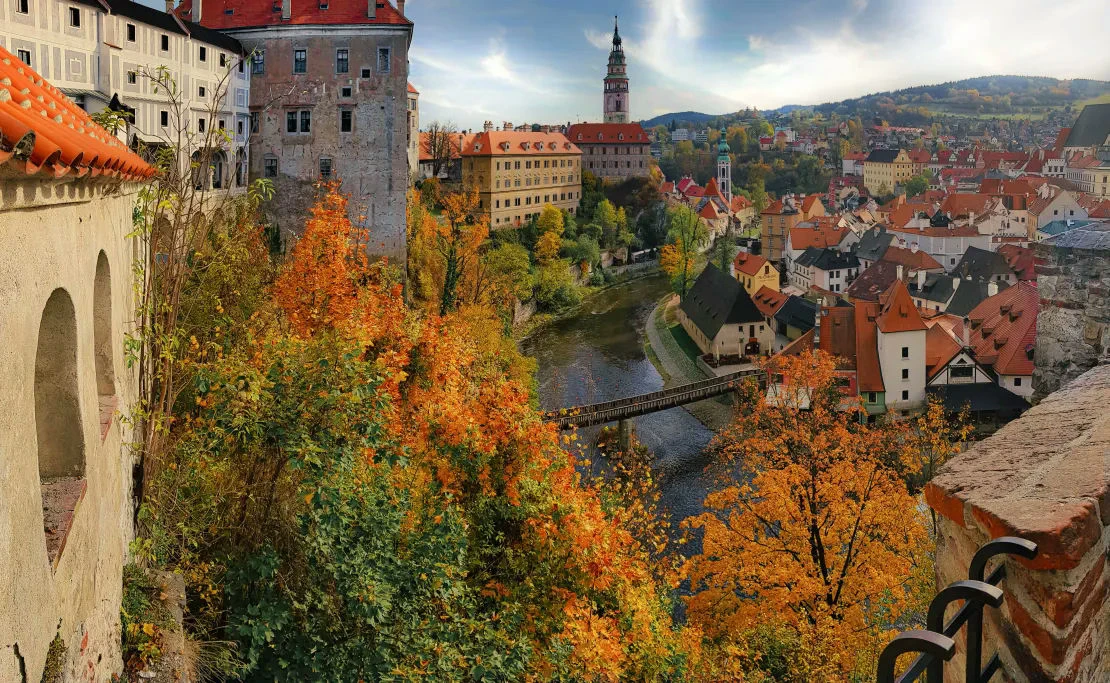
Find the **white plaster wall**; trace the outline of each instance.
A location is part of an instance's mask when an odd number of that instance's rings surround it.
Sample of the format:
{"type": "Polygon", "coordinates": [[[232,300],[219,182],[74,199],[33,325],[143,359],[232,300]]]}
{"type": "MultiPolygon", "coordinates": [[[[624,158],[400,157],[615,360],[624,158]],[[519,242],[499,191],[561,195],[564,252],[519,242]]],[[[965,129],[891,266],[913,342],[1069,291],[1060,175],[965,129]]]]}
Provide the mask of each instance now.
{"type": "Polygon", "coordinates": [[[999,386],[1013,393],[1028,399],[1033,396],[1033,380],[1031,375],[1024,376],[1004,375],[1000,375],[998,379],[999,386]],[[1020,379],[1021,386],[1015,386],[1015,381],[1020,379]]]}
{"type": "Polygon", "coordinates": [[[134,246],[124,236],[130,231],[134,195],[116,193],[106,197],[80,181],[56,184],[21,179],[0,181],[0,381],[5,389],[0,394],[0,575],[0,680],[18,670],[15,645],[24,660],[28,680],[40,681],[48,647],[58,632],[68,648],[66,680],[106,681],[121,668],[119,648],[119,610],[122,568],[131,536],[131,433],[116,418],[103,440],[100,431],[93,335],[93,286],[98,255],[103,249],[111,267],[113,365],[120,412],[126,412],[134,400],[136,383],[123,358],[124,332],[134,314],[130,269],[134,246]],[[76,318],[80,407],[85,447],[87,491],[78,507],[55,573],[50,570],[45,543],[37,458],[34,392],[35,356],[41,313],[50,294],[58,287],[65,289],[73,302],[76,318]]]}
{"type": "Polygon", "coordinates": [[[923,405],[925,398],[926,379],[925,346],[926,332],[922,331],[887,333],[878,332],[878,352],[881,371],[887,399],[886,404],[889,410],[911,410],[923,405]],[[903,347],[909,347],[909,358],[902,358],[901,351],[903,347]],[[902,371],[909,368],[909,380],[902,380],[902,371]],[[902,391],[910,391],[908,400],[902,400],[902,391]]]}

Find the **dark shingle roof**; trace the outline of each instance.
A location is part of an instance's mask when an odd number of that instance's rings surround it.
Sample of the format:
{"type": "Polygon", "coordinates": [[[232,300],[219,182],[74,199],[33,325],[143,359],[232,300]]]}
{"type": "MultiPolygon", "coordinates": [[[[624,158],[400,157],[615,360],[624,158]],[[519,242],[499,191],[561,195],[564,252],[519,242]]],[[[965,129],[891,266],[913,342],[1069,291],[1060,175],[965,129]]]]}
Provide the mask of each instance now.
{"type": "Polygon", "coordinates": [[[803,331],[808,331],[814,328],[816,324],[817,304],[798,296],[791,296],[778,311],[775,316],[776,321],[803,331]]]}
{"type": "Polygon", "coordinates": [[[796,261],[799,265],[816,268],[825,271],[858,267],[860,262],[854,254],[845,254],[832,249],[820,249],[813,247],[808,247],[796,261]]]}
{"type": "Polygon", "coordinates": [[[238,40],[220,32],[190,21],[183,21],[179,24],[174,16],[166,12],[128,0],[106,0],[113,14],[133,19],[168,32],[178,34],[183,34],[182,25],[194,39],[228,50],[237,54],[245,54],[242,46],[238,40]]]}
{"type": "Polygon", "coordinates": [[[927,391],[930,395],[939,398],[949,412],[958,412],[966,406],[972,411],[1024,411],[1031,407],[1025,399],[993,383],[980,383],[976,384],[958,384],[929,387],[927,391]]]}
{"type": "MultiPolygon", "coordinates": [[[[991,283],[981,279],[970,279],[964,278],[959,280],[959,284],[952,296],[945,313],[962,317],[967,315],[983,301],[990,297],[989,288],[991,283]]],[[[1007,282],[995,282],[998,293],[1010,287],[1007,282]]]]}
{"type": "Polygon", "coordinates": [[[885,261],[877,261],[861,273],[849,286],[845,292],[850,299],[872,302],[878,302],[881,294],[887,291],[897,278],[898,265],[885,261]]]}
{"type": "Polygon", "coordinates": [[[887,232],[884,226],[871,229],[864,233],[860,240],[854,247],[854,253],[860,260],[877,261],[881,259],[893,242],[895,237],[892,233],[887,232]]]}
{"type": "Polygon", "coordinates": [[[696,281],[681,304],[681,309],[708,339],[714,339],[722,327],[727,324],[759,323],[763,321],[763,317],[749,295],[736,279],[725,273],[712,264],[708,264],[696,281]]]}
{"type": "Polygon", "coordinates": [[[999,275],[1011,276],[1015,274],[1002,254],[975,247],[968,247],[960,261],[952,271],[952,274],[965,278],[969,276],[973,278],[991,279],[999,275]]]}
{"type": "Polygon", "coordinates": [[[1045,243],[1060,248],[1073,248],[1095,250],[1110,250],[1110,222],[1097,222],[1095,223],[1088,223],[1048,239],[1045,243]]]}
{"type": "Polygon", "coordinates": [[[908,289],[912,297],[918,298],[937,303],[947,303],[953,294],[953,282],[955,278],[944,274],[934,273],[928,273],[922,287],[918,288],[918,282],[916,278],[912,278],[908,284],[908,289]]]}
{"type": "Polygon", "coordinates": [[[1072,128],[1065,144],[1066,147],[1095,147],[1105,145],[1110,137],[1110,103],[1086,105],[1072,128]]]}
{"type": "Polygon", "coordinates": [[[871,151],[866,160],[868,162],[893,163],[901,151],[897,149],[892,150],[882,149],[877,149],[872,151],[871,151]]]}

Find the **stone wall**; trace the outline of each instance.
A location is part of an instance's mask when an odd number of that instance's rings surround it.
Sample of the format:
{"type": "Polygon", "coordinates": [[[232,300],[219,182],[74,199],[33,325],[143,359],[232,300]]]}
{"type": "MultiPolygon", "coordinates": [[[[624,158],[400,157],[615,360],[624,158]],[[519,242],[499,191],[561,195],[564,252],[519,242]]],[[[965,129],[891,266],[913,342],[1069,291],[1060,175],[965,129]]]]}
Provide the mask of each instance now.
{"type": "MultiPolygon", "coordinates": [[[[1110,547],[1110,394],[1110,364],[1089,371],[987,439],[952,460],[926,488],[926,500],[938,514],[939,526],[936,573],[938,587],[966,578],[971,557],[988,540],[1002,536],[1017,536],[1037,542],[1040,552],[1034,560],[993,560],[988,571],[999,561],[1006,562],[1005,602],[1001,610],[986,609],[983,653],[984,661],[997,651],[1007,674],[1002,680],[1101,683],[1110,680],[1110,616],[1108,554],[1110,547]]],[[[945,681],[964,681],[963,669],[966,647],[960,636],[955,659],[947,667],[945,681]]]]}
{"type": "Polygon", "coordinates": [[[1063,386],[1099,363],[1110,362],[1110,225],[1104,224],[1078,228],[1036,245],[1038,284],[1042,308],[1038,316],[1035,355],[1036,366],[1033,381],[1036,398],[1041,398],[1063,386]]]}
{"type": "Polygon", "coordinates": [[[0,184],[0,377],[4,390],[0,395],[0,577],[0,682],[41,681],[50,652],[61,681],[106,681],[121,670],[119,619],[122,569],[131,537],[131,432],[118,416],[130,410],[137,384],[123,357],[124,335],[134,315],[131,263],[138,254],[136,240],[127,239],[136,197],[104,183],[67,180],[57,181],[9,177],[0,184]],[[69,445],[80,451],[67,462],[63,478],[43,468],[39,458],[47,436],[60,430],[73,430],[78,435],[69,445]],[[61,385],[74,400],[73,412],[39,410],[45,380],[46,396],[61,385]],[[65,372],[42,372],[53,354],[66,355],[65,372]],[[40,344],[40,340],[55,334],[65,338],[64,344],[40,344]],[[58,325],[46,322],[50,310],[64,311],[58,325]],[[59,310],[51,306],[55,301],[67,302],[59,310]]]}

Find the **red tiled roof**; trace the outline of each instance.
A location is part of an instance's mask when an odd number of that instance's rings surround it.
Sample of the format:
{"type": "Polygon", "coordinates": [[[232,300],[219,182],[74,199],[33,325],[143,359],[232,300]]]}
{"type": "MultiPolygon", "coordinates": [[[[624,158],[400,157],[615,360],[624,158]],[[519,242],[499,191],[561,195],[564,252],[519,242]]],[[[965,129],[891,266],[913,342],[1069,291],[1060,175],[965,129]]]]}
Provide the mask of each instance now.
{"type": "Polygon", "coordinates": [[[668,194],[674,191],[675,186],[675,182],[669,182],[669,181],[662,184],[660,191],[665,194],[668,194]]]}
{"type": "Polygon", "coordinates": [[[880,330],[885,334],[901,332],[923,331],[927,329],[912,299],[904,282],[896,280],[891,287],[882,297],[882,311],[875,322],[880,330]]]}
{"type": "Polygon", "coordinates": [[[805,353],[812,352],[816,335],[816,329],[810,329],[796,339],[781,350],[776,356],[799,356],[805,353]]]}
{"type": "Polygon", "coordinates": [[[734,260],[734,266],[736,271],[752,276],[758,275],[762,267],[770,262],[762,256],[750,254],[745,252],[739,252],[734,260]]]}
{"type": "Polygon", "coordinates": [[[501,131],[486,131],[475,135],[467,140],[462,151],[462,156],[554,155],[561,154],[581,154],[580,149],[560,133],[521,132],[501,131]]]}
{"type": "Polygon", "coordinates": [[[1071,127],[1066,127],[1061,129],[1053,145],[1053,151],[1057,153],[1062,153],[1066,142],[1071,132],[1071,127]]]}
{"type": "Polygon", "coordinates": [[[731,210],[736,213],[752,207],[753,205],[751,201],[742,195],[736,195],[732,197],[731,210]]]}
{"type": "Polygon", "coordinates": [[[907,272],[915,270],[942,270],[943,266],[925,251],[909,249],[895,246],[890,246],[880,260],[885,262],[903,265],[907,272]]]}
{"type": "Polygon", "coordinates": [[[931,153],[923,148],[919,149],[913,149],[908,152],[911,161],[917,163],[928,163],[932,157],[931,153]]]}
{"type": "MultiPolygon", "coordinates": [[[[431,138],[431,133],[427,132],[421,132],[419,144],[420,158],[421,161],[429,161],[432,159],[431,138]]],[[[449,159],[460,159],[460,150],[467,136],[462,134],[452,133],[449,138],[450,150],[449,159]]]]}
{"type": "Polygon", "coordinates": [[[839,359],[838,369],[854,369],[856,364],[856,330],[854,320],[855,311],[853,307],[847,306],[835,306],[833,307],[823,307],[820,322],[820,349],[834,356],[839,359]]]}
{"type": "Polygon", "coordinates": [[[410,83],[407,84],[407,89],[408,93],[415,94],[419,94],[419,91],[410,83]]]}
{"type": "Polygon", "coordinates": [[[952,225],[948,227],[939,227],[927,226],[921,229],[896,224],[892,216],[891,224],[888,228],[889,231],[899,233],[904,239],[911,243],[914,236],[942,237],[974,237],[979,235],[978,229],[974,226],[969,224],[959,225],[952,225]]]}
{"type": "Polygon", "coordinates": [[[781,214],[783,209],[783,203],[781,199],[769,203],[767,207],[761,212],[761,215],[766,214],[775,214],[773,215],[781,214]]]}
{"type": "Polygon", "coordinates": [[[686,177],[679,180],[676,185],[677,189],[681,192],[683,192],[691,186],[696,184],[694,180],[690,177],[686,177]]]}
{"type": "MultiPolygon", "coordinates": [[[[291,19],[283,20],[281,14],[282,2],[268,2],[264,0],[204,0],[202,17],[200,23],[204,26],[217,29],[233,29],[266,26],[305,25],[388,25],[411,26],[412,22],[401,15],[389,1],[378,0],[374,19],[367,16],[368,3],[354,0],[342,0],[326,4],[305,0],[293,4],[291,19]]],[[[192,10],[193,0],[184,0],[176,11],[181,18],[192,20],[192,10]]]]}
{"type": "Polygon", "coordinates": [[[803,250],[810,247],[814,247],[819,249],[834,248],[840,243],[849,232],[848,227],[837,227],[835,217],[820,217],[811,222],[813,228],[807,227],[807,223],[802,223],[794,227],[788,234],[792,250],[803,250]]]}
{"type": "Polygon", "coordinates": [[[640,142],[647,144],[650,138],[639,123],[583,123],[571,125],[567,131],[567,136],[571,141],[585,145],[590,144],[604,144],[640,142]]]}
{"type": "Polygon", "coordinates": [[[998,249],[998,253],[1004,256],[1008,265],[1018,276],[1019,280],[1028,281],[1036,281],[1034,250],[1014,244],[1003,244],[998,249]]]}
{"type": "Polygon", "coordinates": [[[854,161],[864,161],[868,155],[862,152],[850,152],[849,154],[845,155],[844,159],[854,161]]]}
{"type": "Polygon", "coordinates": [[[720,217],[720,213],[717,209],[716,204],[712,201],[707,201],[700,211],[698,215],[702,218],[709,220],[714,220],[720,217]]]}
{"type": "Polygon", "coordinates": [[[992,367],[996,373],[1004,375],[1031,375],[1035,366],[1030,352],[1034,345],[1036,334],[1036,322],[1040,301],[1036,286],[1027,282],[1020,282],[981,302],[969,315],[971,322],[970,342],[975,351],[976,360],[992,367]]]}
{"type": "Polygon", "coordinates": [[[926,379],[931,379],[953,359],[962,349],[961,344],[940,324],[931,325],[926,334],[926,379]]]}
{"type": "Polygon", "coordinates": [[[941,206],[941,212],[950,213],[953,218],[964,216],[968,216],[973,212],[978,215],[983,214],[988,203],[991,199],[990,195],[975,193],[954,193],[947,196],[941,206]]]}
{"type": "MultiPolygon", "coordinates": [[[[857,278],[848,286],[846,293],[853,302],[858,301],[877,302],[883,292],[888,290],[891,285],[897,280],[897,267],[896,263],[879,260],[861,272],[857,278]]],[[[903,272],[903,277],[907,277],[908,273],[903,272]]]]}
{"type": "Polygon", "coordinates": [[[752,298],[753,302],[761,313],[766,317],[773,317],[790,297],[782,292],[778,292],[766,286],[762,286],[755,294],[752,298]]]}
{"type": "Polygon", "coordinates": [[[711,177],[704,188],[704,196],[715,196],[721,198],[723,200],[718,183],[715,177],[711,177]]]}
{"type": "Polygon", "coordinates": [[[806,197],[802,202],[801,205],[802,212],[807,215],[814,209],[814,204],[820,202],[820,194],[815,193],[806,197]]]}
{"type": "Polygon", "coordinates": [[[0,161],[29,175],[39,173],[56,178],[68,175],[75,177],[120,177],[129,181],[152,177],[156,171],[118,139],[92,121],[88,114],[56,88],[4,48],[0,47],[0,161]]]}
{"type": "Polygon", "coordinates": [[[691,198],[699,198],[705,195],[705,189],[695,184],[691,184],[683,192],[684,195],[691,198]]]}
{"type": "Polygon", "coordinates": [[[855,302],[856,357],[857,377],[859,392],[885,392],[878,355],[877,344],[877,329],[876,320],[880,312],[880,304],[868,302],[855,302]]]}

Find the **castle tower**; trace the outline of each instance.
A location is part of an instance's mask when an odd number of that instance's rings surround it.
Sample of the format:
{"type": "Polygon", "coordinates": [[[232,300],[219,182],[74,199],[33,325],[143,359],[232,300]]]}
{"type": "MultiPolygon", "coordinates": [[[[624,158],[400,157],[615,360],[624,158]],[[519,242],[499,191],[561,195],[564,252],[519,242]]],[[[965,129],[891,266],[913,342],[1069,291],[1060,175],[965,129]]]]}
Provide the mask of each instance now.
{"type": "Polygon", "coordinates": [[[604,80],[604,123],[630,123],[629,110],[629,92],[626,60],[615,16],[615,22],[612,48],[609,58],[607,75],[604,80]]]}
{"type": "Polygon", "coordinates": [[[720,132],[720,138],[718,148],[718,161],[717,166],[718,174],[717,178],[720,191],[731,208],[731,189],[732,185],[731,176],[731,169],[730,148],[726,140],[726,132],[723,127],[720,132]]]}

